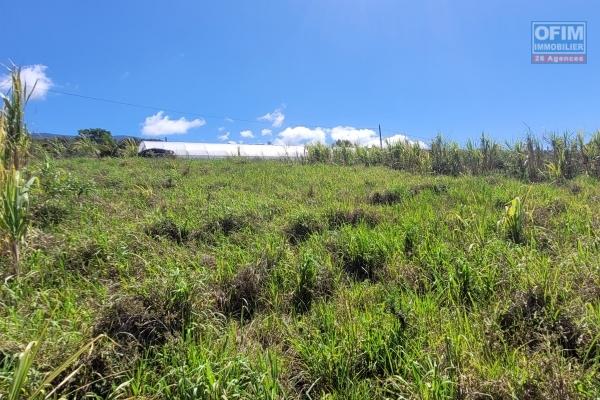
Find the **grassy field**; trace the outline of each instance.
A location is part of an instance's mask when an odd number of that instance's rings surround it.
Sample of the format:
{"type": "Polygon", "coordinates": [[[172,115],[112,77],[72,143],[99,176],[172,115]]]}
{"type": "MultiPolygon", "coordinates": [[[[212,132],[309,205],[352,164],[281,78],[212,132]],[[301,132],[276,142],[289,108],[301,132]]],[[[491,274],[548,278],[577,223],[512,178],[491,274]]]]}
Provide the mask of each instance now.
{"type": "MultiPolygon", "coordinates": [[[[47,372],[76,356],[49,387],[60,387],[49,397],[222,399],[293,398],[546,399],[598,398],[600,394],[600,189],[597,179],[580,177],[562,184],[544,183],[529,184],[500,176],[435,177],[373,167],[273,162],[74,158],[32,164],[41,182],[32,195],[33,225],[22,253],[24,274],[0,284],[0,392],[6,394],[18,362],[14,356],[33,340],[41,342],[26,384],[28,394],[37,388],[47,372]],[[504,207],[518,196],[523,210],[513,203],[514,216],[504,207]]],[[[0,271],[9,270],[9,257],[0,260],[0,271]]]]}

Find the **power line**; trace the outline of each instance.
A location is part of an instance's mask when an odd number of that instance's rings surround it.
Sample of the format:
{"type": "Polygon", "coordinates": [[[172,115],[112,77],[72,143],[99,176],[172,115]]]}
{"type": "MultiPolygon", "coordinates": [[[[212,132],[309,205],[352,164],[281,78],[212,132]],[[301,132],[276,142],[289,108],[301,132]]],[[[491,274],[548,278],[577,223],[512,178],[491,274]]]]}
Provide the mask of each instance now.
{"type": "Polygon", "coordinates": [[[169,112],[185,115],[199,117],[199,118],[229,120],[237,122],[254,123],[259,123],[264,124],[264,122],[237,118],[233,118],[225,116],[219,116],[200,114],[196,112],[185,111],[167,108],[148,105],[145,105],[117,100],[99,97],[83,95],[54,89],[48,89],[48,91],[59,94],[90,100],[103,102],[120,105],[128,106],[138,108],[169,112]]]}
{"type": "MultiPolygon", "coordinates": [[[[234,118],[226,116],[221,116],[202,114],[196,112],[186,111],[168,108],[129,102],[101,97],[91,96],[85,95],[53,89],[47,89],[51,92],[64,95],[88,100],[108,103],[113,104],[157,111],[162,111],[174,113],[206,119],[215,119],[227,121],[267,125],[266,122],[258,120],[254,120],[239,118],[234,118]]],[[[427,142],[431,140],[431,138],[426,138],[413,135],[404,135],[409,139],[415,139],[427,142]]],[[[317,125],[306,125],[302,124],[301,126],[312,129],[330,129],[325,127],[317,125]]],[[[400,134],[401,129],[392,130],[390,129],[383,129],[384,132],[392,134],[400,134]]],[[[374,131],[374,132],[382,128],[368,127],[352,127],[355,129],[368,129],[374,131]]]]}

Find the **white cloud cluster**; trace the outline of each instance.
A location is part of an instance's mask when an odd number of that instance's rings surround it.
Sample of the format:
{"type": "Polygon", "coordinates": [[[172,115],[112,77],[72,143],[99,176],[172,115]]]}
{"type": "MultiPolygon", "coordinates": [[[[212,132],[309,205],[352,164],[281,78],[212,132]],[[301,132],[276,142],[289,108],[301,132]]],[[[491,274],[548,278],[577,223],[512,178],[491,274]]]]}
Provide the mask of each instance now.
{"type": "Polygon", "coordinates": [[[258,120],[262,121],[266,121],[271,123],[273,127],[277,128],[282,126],[285,119],[285,116],[282,111],[281,108],[277,108],[277,109],[258,118],[258,120]]]}
{"type": "MultiPolygon", "coordinates": [[[[43,99],[45,98],[48,91],[53,86],[53,82],[46,74],[47,66],[39,64],[26,66],[21,69],[21,80],[28,94],[31,93],[30,99],[34,100],[43,99]]],[[[9,73],[4,75],[0,76],[0,91],[7,92],[12,86],[11,77],[9,73]]]]}
{"type": "Polygon", "coordinates": [[[272,135],[272,130],[270,129],[262,129],[261,131],[261,135],[264,136],[268,136],[272,135]]]}
{"type": "Polygon", "coordinates": [[[296,127],[288,127],[280,133],[274,143],[278,145],[299,145],[311,143],[326,143],[327,130],[323,128],[309,128],[302,126],[298,126],[296,127]]]}
{"type": "Polygon", "coordinates": [[[252,131],[250,130],[244,130],[240,132],[240,136],[244,138],[254,138],[254,135],[252,131]]]}
{"type": "Polygon", "coordinates": [[[190,129],[203,126],[206,122],[202,119],[198,119],[188,120],[184,117],[177,119],[171,119],[168,115],[164,115],[164,111],[159,111],[159,112],[146,118],[142,127],[142,133],[151,136],[157,136],[179,134],[186,134],[190,129]]]}
{"type": "MultiPolygon", "coordinates": [[[[338,140],[347,141],[355,145],[369,147],[380,145],[379,135],[374,130],[363,128],[357,128],[349,126],[339,126],[332,128],[311,128],[303,126],[298,126],[294,127],[289,127],[279,133],[274,143],[281,145],[299,145],[313,143],[326,143],[330,138],[333,143],[338,140]]],[[[424,148],[428,148],[424,142],[411,140],[410,138],[402,134],[396,134],[382,139],[384,144],[392,144],[400,142],[407,142],[411,144],[417,143],[424,148]]]]}
{"type": "Polygon", "coordinates": [[[374,130],[368,129],[363,129],[346,126],[338,126],[331,129],[330,136],[333,141],[348,141],[354,144],[362,146],[366,146],[370,145],[376,140],[378,144],[378,136],[374,130]]]}

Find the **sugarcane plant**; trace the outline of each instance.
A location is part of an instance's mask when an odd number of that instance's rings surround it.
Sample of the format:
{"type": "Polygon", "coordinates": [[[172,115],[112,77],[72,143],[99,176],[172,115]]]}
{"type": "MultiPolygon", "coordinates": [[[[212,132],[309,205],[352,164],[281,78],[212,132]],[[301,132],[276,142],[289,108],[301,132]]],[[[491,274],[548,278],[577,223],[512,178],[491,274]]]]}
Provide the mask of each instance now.
{"type": "Polygon", "coordinates": [[[28,93],[25,84],[21,81],[20,68],[14,67],[10,71],[12,86],[8,95],[2,95],[2,107],[0,113],[0,242],[7,243],[12,257],[14,274],[18,275],[20,271],[20,246],[23,241],[30,222],[29,209],[29,199],[31,188],[36,181],[36,177],[25,178],[22,170],[26,165],[30,140],[24,121],[24,108],[35,87],[28,93]]]}
{"type": "Polygon", "coordinates": [[[25,106],[35,89],[35,84],[28,93],[27,89],[27,85],[22,82],[20,70],[18,67],[14,67],[10,70],[11,84],[11,89],[8,95],[2,95],[4,120],[3,124],[4,128],[3,164],[6,169],[12,166],[15,170],[19,170],[26,165],[30,138],[25,125],[24,116],[24,112],[25,106]]]}
{"type": "Polygon", "coordinates": [[[0,218],[0,229],[4,234],[8,242],[13,262],[13,269],[15,274],[19,276],[20,270],[20,246],[25,236],[30,222],[29,203],[29,195],[31,188],[38,178],[32,177],[27,180],[23,179],[19,170],[11,169],[3,172],[1,191],[0,218]]]}

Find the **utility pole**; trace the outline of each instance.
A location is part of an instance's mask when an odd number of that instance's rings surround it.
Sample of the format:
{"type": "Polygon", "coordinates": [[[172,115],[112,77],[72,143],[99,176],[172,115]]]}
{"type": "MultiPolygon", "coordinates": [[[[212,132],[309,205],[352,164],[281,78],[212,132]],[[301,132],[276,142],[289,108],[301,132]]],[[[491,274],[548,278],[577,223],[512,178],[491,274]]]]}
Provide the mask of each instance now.
{"type": "Polygon", "coordinates": [[[378,124],[379,133],[380,143],[380,148],[383,149],[382,134],[381,130],[381,126],[382,125],[378,124]]]}

